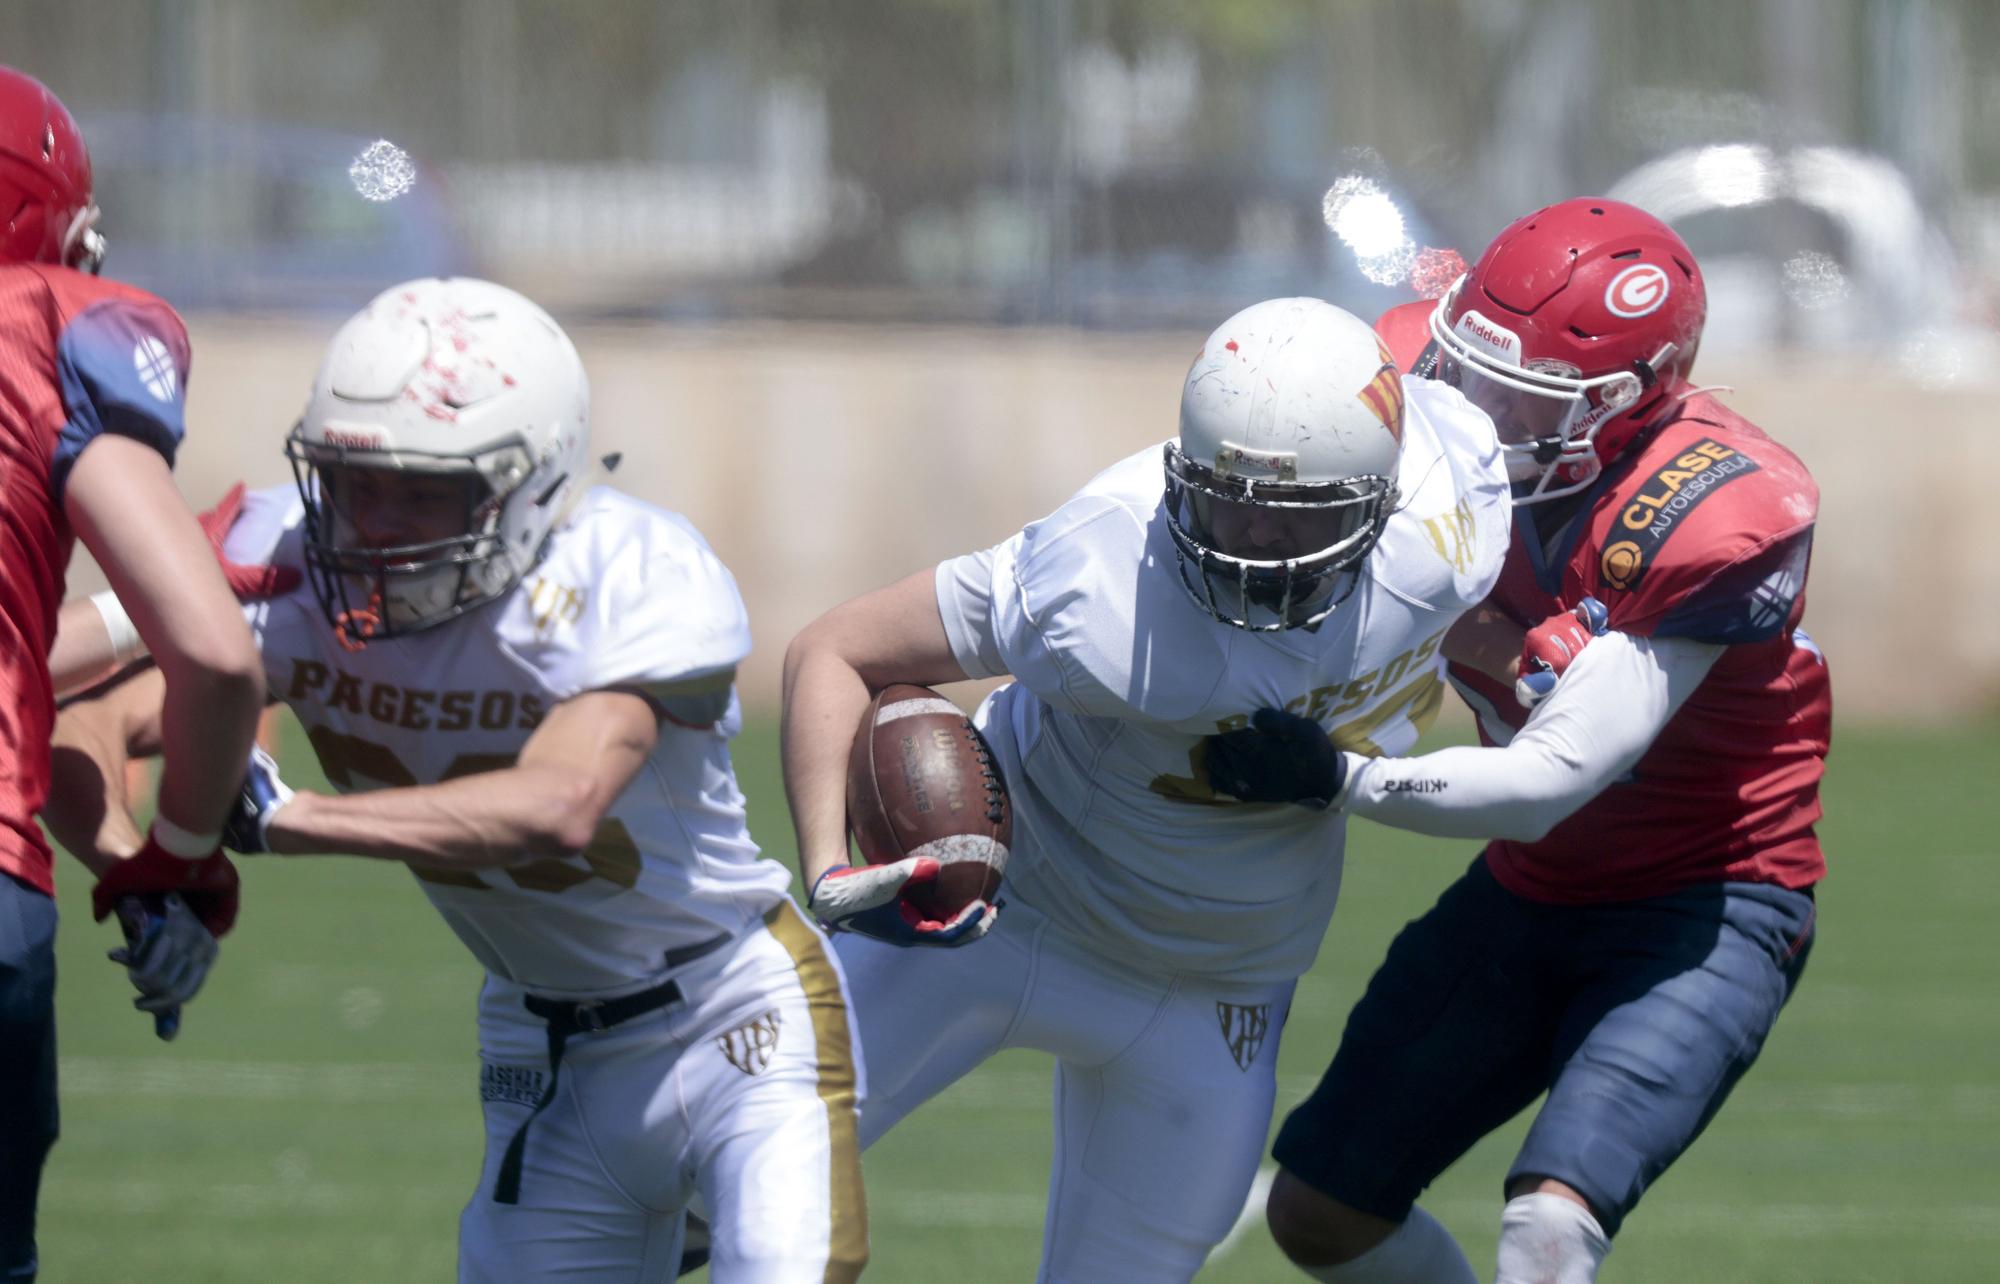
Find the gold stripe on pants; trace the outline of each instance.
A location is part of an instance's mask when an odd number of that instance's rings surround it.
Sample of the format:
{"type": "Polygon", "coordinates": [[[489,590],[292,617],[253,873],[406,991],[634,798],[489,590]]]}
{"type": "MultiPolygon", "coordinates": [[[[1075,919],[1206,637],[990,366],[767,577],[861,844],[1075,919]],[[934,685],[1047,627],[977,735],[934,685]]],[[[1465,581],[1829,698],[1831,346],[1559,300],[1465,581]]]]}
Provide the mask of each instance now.
{"type": "Polygon", "coordinates": [[[789,899],[764,916],[765,927],[792,958],[808,1002],[816,1042],[817,1090],[827,1112],[830,1150],[830,1242],[825,1284],[850,1284],[859,1277],[868,1257],[867,1213],[857,1133],[857,1079],[849,1015],[838,977],[823,940],[807,923],[789,899]]]}

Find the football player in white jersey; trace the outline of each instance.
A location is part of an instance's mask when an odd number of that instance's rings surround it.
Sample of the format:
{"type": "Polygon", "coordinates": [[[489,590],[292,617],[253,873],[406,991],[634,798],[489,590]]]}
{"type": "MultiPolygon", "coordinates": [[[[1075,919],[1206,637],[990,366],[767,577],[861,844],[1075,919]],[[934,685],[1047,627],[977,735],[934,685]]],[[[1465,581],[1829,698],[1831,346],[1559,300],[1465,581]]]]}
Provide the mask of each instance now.
{"type": "Polygon", "coordinates": [[[1438,647],[1451,624],[1491,588],[1509,540],[1508,481],[1491,422],[1451,388],[1401,377],[1364,322],[1318,299],[1261,302],[1229,319],[1208,339],[1183,384],[1179,438],[1112,465],[1054,513],[992,549],[951,560],[833,609],[797,637],[787,656],[783,756],[813,909],[837,928],[872,1081],[861,1125],[864,1144],[1001,1048],[1032,1047],[1054,1054],[1056,1135],[1040,1278],[1065,1281],[1185,1281],[1237,1219],[1258,1165],[1274,1101],[1277,1044],[1296,978],[1312,963],[1335,903],[1343,862],[1343,822],[1291,761],[1324,762],[1338,750],[1403,754],[1443,700],[1438,647]],[[1000,912],[978,903],[946,925],[877,912],[933,870],[914,861],[850,870],[843,818],[847,748],[872,691],[897,682],[931,684],[1011,674],[976,714],[1013,794],[1015,843],[1000,912]],[[1207,775],[1205,737],[1253,724],[1283,746],[1245,803],[1217,795],[1207,775]]]}
{"type": "MultiPolygon", "coordinates": [[[[274,694],[298,714],[336,796],[286,790],[267,761],[255,766],[230,842],[241,851],[362,856],[403,862],[488,973],[479,1005],[486,1162],[459,1226],[461,1281],[629,1281],[673,1278],[684,1208],[698,1195],[712,1224],[714,1280],[854,1280],[866,1260],[866,1227],[855,1127],[862,1082],[839,971],[823,937],[788,900],[789,872],[751,842],[727,744],[741,724],[732,678],[750,643],[735,581],[688,522],[605,487],[589,487],[585,372],[567,337],[538,306],[494,284],[462,279],[415,281],[385,292],[335,336],[289,446],[299,485],[253,494],[226,545],[232,562],[303,564],[313,587],[247,608],[274,694]]],[[[106,759],[149,739],[158,687],[137,681],[68,716],[116,723],[96,738],[106,759]]]]}

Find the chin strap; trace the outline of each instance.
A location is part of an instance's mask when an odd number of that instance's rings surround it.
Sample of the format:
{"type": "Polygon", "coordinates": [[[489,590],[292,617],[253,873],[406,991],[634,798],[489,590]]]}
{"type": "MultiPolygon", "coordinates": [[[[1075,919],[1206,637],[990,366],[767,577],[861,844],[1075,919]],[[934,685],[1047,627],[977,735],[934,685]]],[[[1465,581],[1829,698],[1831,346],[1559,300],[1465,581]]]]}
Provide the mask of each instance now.
{"type": "Polygon", "coordinates": [[[368,604],[362,608],[345,610],[338,615],[334,623],[336,641],[346,652],[355,653],[364,650],[368,640],[380,633],[383,607],[380,590],[372,590],[368,604]]]}

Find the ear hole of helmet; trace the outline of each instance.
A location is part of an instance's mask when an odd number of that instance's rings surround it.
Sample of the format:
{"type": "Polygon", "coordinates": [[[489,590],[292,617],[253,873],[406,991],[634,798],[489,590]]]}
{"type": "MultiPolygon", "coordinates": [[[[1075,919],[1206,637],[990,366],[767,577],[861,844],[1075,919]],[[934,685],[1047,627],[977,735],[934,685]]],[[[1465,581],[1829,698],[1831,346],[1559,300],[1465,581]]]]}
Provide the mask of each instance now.
{"type": "Polygon", "coordinates": [[[77,210],[63,236],[61,254],[63,264],[91,275],[96,275],[100,272],[107,248],[106,238],[95,228],[100,215],[100,209],[93,204],[77,210]]]}

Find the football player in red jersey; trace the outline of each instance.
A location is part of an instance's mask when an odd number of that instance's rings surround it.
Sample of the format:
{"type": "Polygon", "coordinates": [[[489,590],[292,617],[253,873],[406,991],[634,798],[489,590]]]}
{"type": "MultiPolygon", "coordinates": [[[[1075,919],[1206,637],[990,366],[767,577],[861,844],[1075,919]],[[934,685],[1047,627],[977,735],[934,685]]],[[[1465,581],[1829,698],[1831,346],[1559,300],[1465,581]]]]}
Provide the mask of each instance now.
{"type": "Polygon", "coordinates": [[[218,847],[221,824],[235,800],[263,695],[262,670],[240,611],[169,471],[181,437],[189,346],[180,319],[159,299],[93,275],[102,253],[88,157],[73,119],[42,83],[0,66],[0,385],[0,751],[0,966],[0,1279],[27,1280],[35,1276],[34,1218],[41,1166],[56,1134],[52,857],[36,819],[49,793],[54,696],[48,664],[69,555],[78,537],[96,558],[127,609],[104,612],[112,630],[129,627],[150,650],[169,681],[165,773],[152,832],[126,859],[101,860],[92,900],[99,920],[117,909],[133,939],[121,956],[141,990],[140,1004],[163,1018],[193,991],[236,912],[236,874],[218,847]]]}
{"type": "MultiPolygon", "coordinates": [[[[1505,1182],[1498,1284],[1589,1281],[1639,1197],[1705,1127],[1753,1060],[1800,976],[1814,935],[1814,887],[1826,869],[1814,828],[1831,712],[1826,662],[1799,626],[1818,492],[1791,452],[1689,382],[1706,312],[1702,275],[1682,239],[1645,211],[1605,199],[1576,199],[1542,209],[1504,230],[1431,313],[1421,354],[1395,316],[1380,328],[1424,374],[1452,383],[1493,417],[1516,483],[1514,542],[1494,593],[1445,643],[1452,678],[1478,716],[1483,744],[1407,759],[1342,758],[1339,802],[1348,812],[1432,834],[1493,839],[1469,872],[1401,933],[1353,1013],[1323,1083],[1281,1129],[1268,1217],[1281,1247],[1314,1278],[1342,1281],[1469,1281],[1475,1278],[1451,1237],[1413,1201],[1473,1143],[1548,1092],[1505,1182]]],[[[1255,745],[1232,744],[1209,756],[1218,787],[1255,766],[1255,745]]]]}

